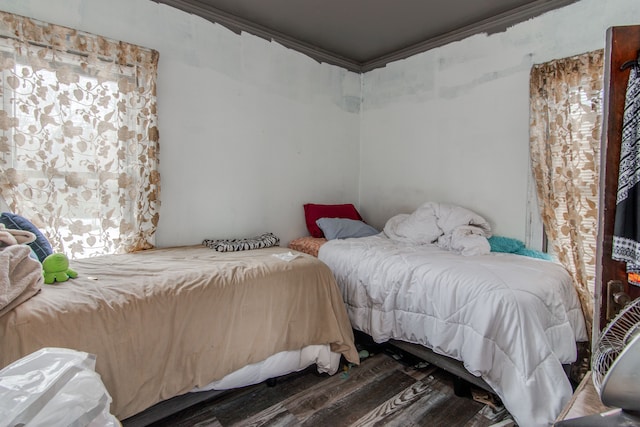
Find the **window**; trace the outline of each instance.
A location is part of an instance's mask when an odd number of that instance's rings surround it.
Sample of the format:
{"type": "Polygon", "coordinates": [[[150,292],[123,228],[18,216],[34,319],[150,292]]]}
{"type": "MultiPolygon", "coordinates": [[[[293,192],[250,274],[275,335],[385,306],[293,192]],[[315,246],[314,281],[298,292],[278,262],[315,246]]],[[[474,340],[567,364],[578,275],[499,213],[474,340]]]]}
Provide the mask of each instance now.
{"type": "Polygon", "coordinates": [[[132,251],[153,247],[159,207],[158,140],[155,88],[158,55],[155,51],[58,26],[0,12],[0,106],[0,194],[11,210],[28,218],[42,229],[56,251],[63,252],[73,258],[132,251]]]}

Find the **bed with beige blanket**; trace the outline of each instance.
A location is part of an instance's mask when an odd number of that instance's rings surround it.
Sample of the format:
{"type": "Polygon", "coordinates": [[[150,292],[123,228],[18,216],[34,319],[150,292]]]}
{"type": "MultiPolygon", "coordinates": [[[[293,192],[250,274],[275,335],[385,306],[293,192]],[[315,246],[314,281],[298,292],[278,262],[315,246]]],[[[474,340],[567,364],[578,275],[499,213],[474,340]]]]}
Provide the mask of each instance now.
{"type": "MultiPolygon", "coordinates": [[[[297,253],[294,259],[287,259],[288,249],[276,247],[246,251],[221,253],[203,246],[191,246],[144,251],[132,254],[115,255],[71,261],[79,277],[62,283],[41,286],[41,291],[0,315],[0,368],[43,347],[64,347],[96,354],[96,369],[113,399],[111,412],[122,420],[142,411],[163,400],[198,389],[235,387],[249,380],[236,378],[226,384],[224,379],[279,355],[302,354],[305,350],[319,348],[309,360],[325,372],[336,373],[341,356],[354,363],[358,362],[352,331],[340,292],[328,267],[313,256],[297,253]]],[[[296,365],[288,371],[302,369],[296,365]]]]}

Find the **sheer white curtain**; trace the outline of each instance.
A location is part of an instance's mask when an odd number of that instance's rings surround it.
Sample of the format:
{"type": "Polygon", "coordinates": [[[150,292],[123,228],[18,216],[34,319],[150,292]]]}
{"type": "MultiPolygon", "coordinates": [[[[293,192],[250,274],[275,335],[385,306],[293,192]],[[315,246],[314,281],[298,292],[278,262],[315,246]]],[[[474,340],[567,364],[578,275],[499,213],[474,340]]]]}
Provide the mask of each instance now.
{"type": "Polygon", "coordinates": [[[158,55],[157,51],[0,11],[0,195],[6,202],[10,210],[31,220],[48,237],[55,251],[64,252],[72,258],[119,252],[129,252],[153,247],[159,211],[158,136],[156,102],[156,84],[158,55]]]}
{"type": "Polygon", "coordinates": [[[531,72],[530,89],[530,144],[532,164],[543,221],[549,242],[560,261],[571,273],[582,304],[582,308],[590,331],[593,318],[593,298],[595,275],[598,211],[600,140],[602,122],[603,51],[599,50],[572,57],[561,59],[534,66],[531,72]]]}

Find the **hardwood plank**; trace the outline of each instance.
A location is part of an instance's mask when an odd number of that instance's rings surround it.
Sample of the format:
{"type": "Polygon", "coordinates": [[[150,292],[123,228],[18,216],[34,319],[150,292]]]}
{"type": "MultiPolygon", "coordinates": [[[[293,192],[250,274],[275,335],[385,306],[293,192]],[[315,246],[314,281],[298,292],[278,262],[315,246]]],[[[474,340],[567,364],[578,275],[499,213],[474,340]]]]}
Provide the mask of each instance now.
{"type": "Polygon", "coordinates": [[[332,376],[315,374],[312,369],[279,378],[274,388],[261,384],[231,391],[220,397],[180,412],[153,425],[157,427],[213,426],[218,427],[241,426],[268,426],[272,427],[305,426],[412,426],[487,427],[510,417],[506,410],[495,412],[488,406],[468,398],[456,397],[453,388],[453,375],[436,367],[417,363],[410,358],[401,357],[386,351],[364,359],[359,366],[352,366],[345,371],[332,376]]]}
{"type": "Polygon", "coordinates": [[[418,422],[419,425],[440,426],[447,426],[451,425],[451,420],[455,419],[458,425],[466,424],[484,405],[466,398],[457,397],[452,391],[445,399],[439,400],[431,406],[431,410],[422,417],[418,422]]]}
{"type": "Polygon", "coordinates": [[[314,367],[303,371],[290,374],[277,379],[275,387],[266,386],[265,382],[235,390],[168,417],[153,424],[153,427],[173,427],[178,425],[179,421],[188,413],[204,411],[210,411],[212,417],[216,417],[223,425],[231,425],[242,420],[248,414],[257,413],[302,391],[306,390],[325,378],[330,376],[317,374],[314,367]]]}
{"type": "Polygon", "coordinates": [[[353,367],[347,372],[339,373],[308,389],[303,393],[295,396],[282,403],[301,420],[305,420],[315,413],[320,408],[331,407],[341,400],[360,389],[369,387],[371,383],[390,376],[395,373],[400,365],[392,359],[380,354],[380,357],[368,358],[361,362],[360,366],[353,367]]]}
{"type": "Polygon", "coordinates": [[[253,427],[263,426],[267,425],[271,427],[276,427],[295,426],[299,425],[298,419],[294,416],[281,404],[276,404],[250,417],[232,425],[234,426],[253,427]]]}
{"type": "Polygon", "coordinates": [[[211,427],[215,426],[218,427],[222,427],[222,424],[217,420],[215,416],[209,408],[205,408],[209,410],[204,410],[191,413],[171,424],[175,427],[211,427]]]}
{"type": "Polygon", "coordinates": [[[430,410],[430,405],[447,396],[434,388],[430,380],[425,382],[419,381],[403,391],[372,410],[356,421],[354,425],[361,426],[373,426],[382,425],[390,427],[415,425],[415,420],[422,417],[420,416],[430,410]],[[417,405],[413,405],[418,401],[428,402],[427,404],[417,405]]]}
{"type": "Polygon", "coordinates": [[[373,409],[393,396],[416,382],[414,379],[398,370],[392,370],[382,375],[378,375],[374,380],[369,382],[366,387],[357,388],[329,406],[325,406],[314,412],[307,418],[302,420],[301,425],[317,426],[322,425],[352,425],[361,417],[373,409]]]}
{"type": "Polygon", "coordinates": [[[199,393],[189,393],[163,401],[140,413],[126,419],[122,421],[123,427],[144,427],[164,418],[187,408],[192,407],[198,404],[212,399],[225,393],[225,391],[213,390],[199,393]]]}

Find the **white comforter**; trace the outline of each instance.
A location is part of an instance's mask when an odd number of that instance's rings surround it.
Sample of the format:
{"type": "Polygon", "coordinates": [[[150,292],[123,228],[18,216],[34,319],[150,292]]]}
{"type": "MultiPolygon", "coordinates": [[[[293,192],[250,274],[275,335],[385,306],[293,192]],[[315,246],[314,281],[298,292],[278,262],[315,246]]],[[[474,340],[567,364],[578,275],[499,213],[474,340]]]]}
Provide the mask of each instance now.
{"type": "Polygon", "coordinates": [[[329,241],[320,248],[319,256],[332,270],[342,291],[352,325],[357,329],[369,334],[378,342],[395,339],[422,344],[440,353],[462,361],[468,371],[483,378],[495,391],[521,427],[551,425],[573,393],[561,364],[576,360],[576,341],[585,341],[587,337],[579,301],[567,271],[560,264],[511,254],[491,254],[475,256],[465,256],[430,245],[419,245],[391,240],[381,234],[364,238],[329,241]]]}
{"type": "Polygon", "coordinates": [[[487,238],[491,236],[491,228],[488,222],[482,217],[474,212],[463,207],[450,204],[434,202],[426,202],[410,214],[398,214],[388,220],[384,228],[385,235],[391,239],[396,241],[417,244],[436,244],[440,247],[467,256],[487,254],[491,251],[487,238]]]}

